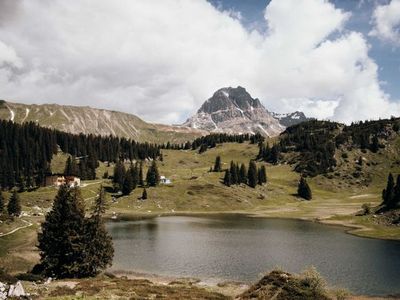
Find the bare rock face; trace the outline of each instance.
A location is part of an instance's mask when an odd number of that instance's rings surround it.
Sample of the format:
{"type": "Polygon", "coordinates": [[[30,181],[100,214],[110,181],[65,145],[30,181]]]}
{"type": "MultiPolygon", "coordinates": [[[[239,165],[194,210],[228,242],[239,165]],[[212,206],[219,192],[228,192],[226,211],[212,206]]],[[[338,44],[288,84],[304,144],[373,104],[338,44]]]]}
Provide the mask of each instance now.
{"type": "Polygon", "coordinates": [[[192,128],[204,130],[211,132],[220,132],[232,134],[254,133],[258,132],[266,136],[275,136],[280,134],[285,128],[280,123],[261,103],[258,99],[253,99],[250,95],[244,88],[240,86],[236,88],[223,88],[215,92],[213,96],[204,103],[195,115],[188,119],[183,125],[192,128]]]}

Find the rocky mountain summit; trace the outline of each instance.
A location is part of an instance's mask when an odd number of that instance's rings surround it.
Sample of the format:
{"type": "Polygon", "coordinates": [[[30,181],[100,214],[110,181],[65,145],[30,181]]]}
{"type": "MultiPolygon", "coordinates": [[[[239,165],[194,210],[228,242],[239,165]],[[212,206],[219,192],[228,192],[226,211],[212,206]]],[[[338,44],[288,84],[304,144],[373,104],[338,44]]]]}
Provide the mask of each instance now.
{"type": "Polygon", "coordinates": [[[204,130],[211,132],[222,132],[234,134],[241,133],[254,133],[258,132],[267,136],[275,136],[281,133],[287,127],[301,122],[307,120],[304,114],[300,112],[284,115],[280,115],[269,112],[261,103],[259,99],[252,98],[245,88],[239,86],[235,88],[230,87],[222,88],[215,92],[213,96],[204,103],[195,115],[188,119],[183,125],[192,128],[204,130]]]}

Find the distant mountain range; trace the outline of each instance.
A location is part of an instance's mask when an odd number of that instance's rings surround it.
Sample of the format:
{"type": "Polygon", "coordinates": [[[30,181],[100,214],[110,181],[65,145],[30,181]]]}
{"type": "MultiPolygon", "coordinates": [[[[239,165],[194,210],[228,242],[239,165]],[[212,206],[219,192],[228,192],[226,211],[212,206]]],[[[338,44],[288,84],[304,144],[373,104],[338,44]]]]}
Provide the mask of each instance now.
{"type": "Polygon", "coordinates": [[[0,100],[0,119],[11,120],[20,123],[32,121],[45,127],[52,128],[72,133],[79,133],[105,135],[112,135],[134,139],[138,141],[146,141],[155,143],[166,142],[181,143],[209,133],[216,132],[235,134],[259,132],[266,136],[277,136],[287,127],[308,120],[302,112],[296,112],[289,114],[277,114],[269,112],[258,99],[253,99],[247,91],[241,87],[234,88],[228,87],[216,91],[213,96],[204,103],[195,115],[190,118],[182,125],[168,125],[147,123],[135,115],[103,109],[53,104],[21,104],[0,100]]]}

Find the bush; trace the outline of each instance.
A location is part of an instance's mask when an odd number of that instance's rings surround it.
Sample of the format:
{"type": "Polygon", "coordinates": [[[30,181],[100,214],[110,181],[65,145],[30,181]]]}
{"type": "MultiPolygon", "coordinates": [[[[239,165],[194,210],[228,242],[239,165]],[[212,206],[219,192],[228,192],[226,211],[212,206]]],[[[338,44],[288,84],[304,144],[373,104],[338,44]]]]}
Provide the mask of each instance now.
{"type": "Polygon", "coordinates": [[[334,295],[336,299],[337,300],[343,300],[347,299],[350,295],[350,293],[345,289],[336,289],[338,290],[334,290],[334,295]]]}
{"type": "Polygon", "coordinates": [[[371,214],[371,205],[369,203],[365,203],[362,205],[363,215],[367,215],[371,214]]]}
{"type": "Polygon", "coordinates": [[[5,268],[0,267],[0,282],[11,284],[13,284],[17,282],[17,278],[9,274],[5,268]]]}
{"type": "Polygon", "coordinates": [[[319,274],[315,268],[316,267],[312,267],[308,269],[304,270],[300,276],[302,282],[308,286],[316,297],[317,299],[317,295],[324,295],[327,288],[327,284],[324,278],[319,274]]]}

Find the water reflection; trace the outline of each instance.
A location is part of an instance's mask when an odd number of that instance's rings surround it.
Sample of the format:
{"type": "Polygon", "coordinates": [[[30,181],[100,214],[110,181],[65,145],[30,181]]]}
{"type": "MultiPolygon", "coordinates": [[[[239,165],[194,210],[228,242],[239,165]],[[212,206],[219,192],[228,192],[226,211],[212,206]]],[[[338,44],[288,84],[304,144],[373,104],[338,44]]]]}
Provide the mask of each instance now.
{"type": "Polygon", "coordinates": [[[277,266],[292,272],[299,272],[308,266],[314,265],[328,280],[330,284],[345,287],[357,293],[370,294],[400,293],[400,243],[398,242],[358,238],[344,233],[342,229],[304,221],[256,218],[235,215],[233,216],[186,217],[164,217],[146,220],[108,223],[108,228],[113,237],[115,248],[115,256],[113,269],[138,271],[169,275],[198,277],[204,279],[254,281],[263,273],[277,266]]]}

